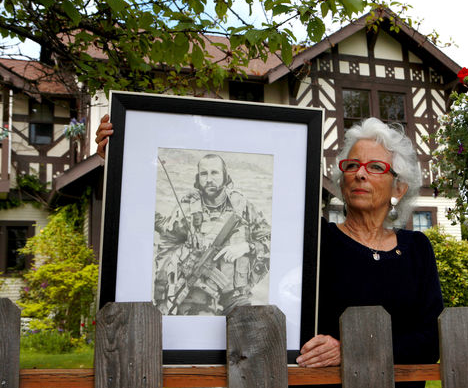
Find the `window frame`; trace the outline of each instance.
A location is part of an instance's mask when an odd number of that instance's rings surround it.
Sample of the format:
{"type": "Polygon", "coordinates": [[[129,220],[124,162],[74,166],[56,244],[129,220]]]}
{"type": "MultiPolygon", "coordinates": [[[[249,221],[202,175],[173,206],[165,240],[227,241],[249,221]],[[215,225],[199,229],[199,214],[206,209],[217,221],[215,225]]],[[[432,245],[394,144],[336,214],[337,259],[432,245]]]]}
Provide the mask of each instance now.
{"type": "Polygon", "coordinates": [[[438,225],[437,220],[437,207],[426,207],[420,206],[422,207],[417,206],[419,207],[414,207],[412,210],[411,215],[408,220],[406,225],[406,229],[413,230],[413,214],[416,212],[430,212],[431,216],[432,226],[436,226],[438,225]]]}
{"type": "MultiPolygon", "coordinates": [[[[26,227],[27,229],[26,238],[29,238],[35,235],[35,221],[0,221],[0,272],[2,272],[2,276],[8,276],[16,273],[19,271],[8,271],[7,265],[8,241],[7,227],[26,227]]],[[[28,255],[26,257],[24,270],[30,268],[32,257],[28,255]]]]}
{"type": "Polygon", "coordinates": [[[39,146],[46,146],[53,143],[54,139],[54,112],[55,106],[53,102],[44,100],[40,103],[33,99],[29,99],[29,133],[28,140],[30,145],[39,146]],[[42,126],[47,129],[50,133],[50,142],[39,142],[35,140],[38,136],[37,133],[32,133],[38,131],[35,129],[33,129],[33,125],[42,126]],[[41,107],[45,106],[49,109],[51,114],[50,118],[42,119],[44,118],[33,118],[33,109],[36,104],[41,107]]]}

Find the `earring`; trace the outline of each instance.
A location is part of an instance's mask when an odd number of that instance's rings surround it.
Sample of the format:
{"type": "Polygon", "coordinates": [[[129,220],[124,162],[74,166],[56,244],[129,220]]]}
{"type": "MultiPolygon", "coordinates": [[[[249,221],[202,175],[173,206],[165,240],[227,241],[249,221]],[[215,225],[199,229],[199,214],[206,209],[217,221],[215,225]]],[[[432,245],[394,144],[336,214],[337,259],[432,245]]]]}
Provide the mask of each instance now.
{"type": "Polygon", "coordinates": [[[398,217],[399,216],[398,212],[395,207],[398,204],[399,200],[395,197],[391,197],[391,201],[392,208],[389,213],[388,216],[390,219],[390,220],[395,221],[398,217]]]}

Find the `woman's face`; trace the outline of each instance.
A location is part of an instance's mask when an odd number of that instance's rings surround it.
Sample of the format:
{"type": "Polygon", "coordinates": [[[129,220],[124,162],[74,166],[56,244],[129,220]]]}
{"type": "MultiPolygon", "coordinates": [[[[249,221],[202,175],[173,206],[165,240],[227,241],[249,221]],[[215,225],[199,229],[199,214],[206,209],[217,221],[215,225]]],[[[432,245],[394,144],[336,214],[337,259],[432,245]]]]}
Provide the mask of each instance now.
{"type": "MultiPolygon", "coordinates": [[[[344,172],[341,186],[343,198],[347,205],[349,210],[361,212],[372,212],[386,214],[390,207],[390,200],[393,195],[399,198],[404,194],[399,193],[397,188],[393,185],[394,176],[389,172],[382,174],[372,174],[367,172],[363,165],[357,172],[344,172]]],[[[372,140],[363,139],[356,142],[350,151],[347,158],[357,160],[363,163],[371,161],[382,161],[392,165],[392,154],[381,145],[372,140]]]]}

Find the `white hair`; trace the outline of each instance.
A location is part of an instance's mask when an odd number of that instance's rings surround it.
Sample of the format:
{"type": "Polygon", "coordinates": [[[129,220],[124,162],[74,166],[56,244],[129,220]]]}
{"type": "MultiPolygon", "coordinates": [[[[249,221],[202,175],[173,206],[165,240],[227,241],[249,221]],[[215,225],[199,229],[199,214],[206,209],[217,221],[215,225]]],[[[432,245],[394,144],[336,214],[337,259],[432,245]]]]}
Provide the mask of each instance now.
{"type": "Polygon", "coordinates": [[[422,183],[422,177],[416,152],[410,139],[405,135],[403,126],[399,124],[388,125],[376,118],[369,118],[362,121],[360,125],[355,125],[345,132],[343,149],[337,156],[337,162],[333,172],[333,181],[341,193],[340,181],[343,173],[338,169],[338,162],[343,159],[347,158],[351,149],[357,141],[364,139],[373,140],[380,144],[392,154],[392,169],[399,175],[394,181],[394,185],[399,181],[408,185],[408,190],[396,207],[399,215],[398,219],[394,222],[387,218],[384,224],[394,226],[404,226],[411,213],[413,201],[418,194],[422,183]]]}

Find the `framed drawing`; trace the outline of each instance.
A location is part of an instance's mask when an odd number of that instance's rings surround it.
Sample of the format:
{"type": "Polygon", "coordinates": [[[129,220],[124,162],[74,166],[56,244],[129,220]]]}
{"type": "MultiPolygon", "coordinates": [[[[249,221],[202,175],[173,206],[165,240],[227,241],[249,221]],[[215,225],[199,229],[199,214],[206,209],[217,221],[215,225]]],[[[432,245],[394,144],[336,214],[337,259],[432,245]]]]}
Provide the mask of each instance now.
{"type": "Polygon", "coordinates": [[[235,306],[275,304],[286,314],[288,358],[293,363],[302,343],[314,333],[310,328],[315,320],[319,226],[319,211],[321,203],[322,110],[307,108],[119,92],[111,92],[111,121],[115,130],[108,147],[105,177],[105,197],[100,270],[100,307],[110,301],[153,301],[163,314],[163,339],[164,363],[210,364],[225,363],[225,317],[235,306]]]}

